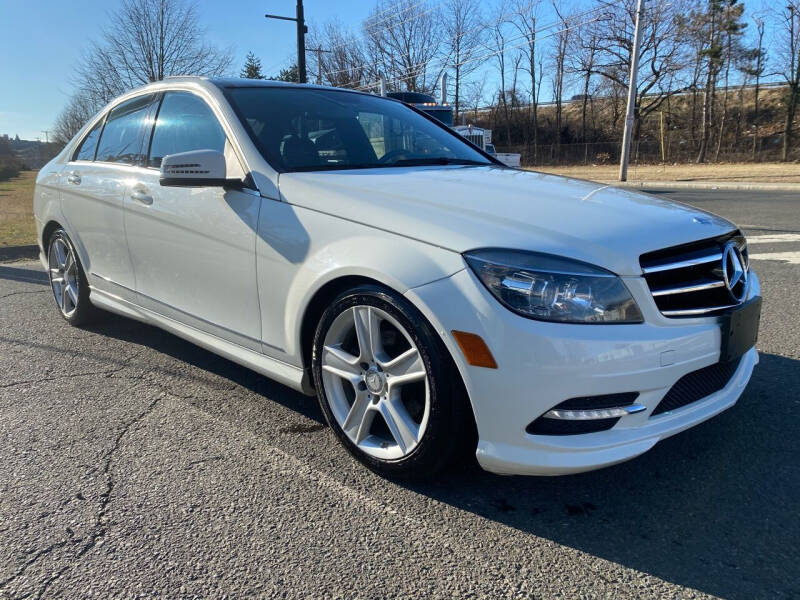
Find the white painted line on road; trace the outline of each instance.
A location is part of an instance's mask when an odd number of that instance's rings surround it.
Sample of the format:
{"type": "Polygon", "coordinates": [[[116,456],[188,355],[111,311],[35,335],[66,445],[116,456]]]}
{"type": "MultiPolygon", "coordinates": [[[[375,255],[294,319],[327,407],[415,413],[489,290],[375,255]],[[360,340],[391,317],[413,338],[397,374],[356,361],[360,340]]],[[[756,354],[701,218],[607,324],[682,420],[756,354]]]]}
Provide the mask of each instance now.
{"type": "Polygon", "coordinates": [[[800,242],[800,234],[794,233],[782,233],[780,234],[769,234],[753,236],[749,236],[747,239],[749,244],[781,243],[782,242],[800,242]]]}
{"type": "Polygon", "coordinates": [[[774,253],[770,253],[752,254],[749,256],[750,260],[765,260],[780,261],[792,264],[796,264],[800,265],[800,252],[776,252],[774,253]]]}

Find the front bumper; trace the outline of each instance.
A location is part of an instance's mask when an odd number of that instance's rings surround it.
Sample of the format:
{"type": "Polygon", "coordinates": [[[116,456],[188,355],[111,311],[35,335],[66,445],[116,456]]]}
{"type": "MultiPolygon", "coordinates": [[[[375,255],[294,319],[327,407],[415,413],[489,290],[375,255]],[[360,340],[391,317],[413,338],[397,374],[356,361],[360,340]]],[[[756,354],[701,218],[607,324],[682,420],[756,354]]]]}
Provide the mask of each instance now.
{"type": "MultiPolygon", "coordinates": [[[[742,393],[759,358],[754,347],[744,355],[734,375],[722,390],[677,410],[651,417],[652,412],[671,387],[685,374],[719,362],[721,333],[718,318],[667,319],[659,312],[643,278],[623,278],[643,312],[645,323],[625,325],[587,325],[550,323],[523,318],[504,308],[484,287],[468,268],[448,278],[409,290],[405,295],[421,310],[438,331],[452,355],[463,378],[471,402],[479,434],[477,457],[483,469],[502,474],[553,475],[575,473],[611,465],[633,458],[654,446],[658,441],[693,426],[732,406],[742,393]],[[527,434],[525,426],[548,410],[569,398],[639,391],[636,403],[645,405],[647,410],[622,417],[610,430],[584,434],[555,436],[527,434]],[[486,341],[498,364],[497,370],[468,366],[450,331],[454,330],[476,333],[486,341]]],[[[752,273],[747,299],[760,295],[759,279],[752,273]]]]}

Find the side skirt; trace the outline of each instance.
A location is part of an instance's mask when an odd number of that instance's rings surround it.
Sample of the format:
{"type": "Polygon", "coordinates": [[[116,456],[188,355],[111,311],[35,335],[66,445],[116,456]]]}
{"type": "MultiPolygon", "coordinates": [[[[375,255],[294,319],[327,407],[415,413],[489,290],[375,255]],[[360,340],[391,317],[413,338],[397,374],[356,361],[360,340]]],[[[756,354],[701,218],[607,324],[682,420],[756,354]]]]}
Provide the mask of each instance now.
{"type": "Polygon", "coordinates": [[[102,309],[158,327],[214,353],[272,379],[309,396],[314,395],[314,391],[304,370],[232,343],[131,303],[106,291],[90,286],[90,299],[92,303],[102,309]]]}

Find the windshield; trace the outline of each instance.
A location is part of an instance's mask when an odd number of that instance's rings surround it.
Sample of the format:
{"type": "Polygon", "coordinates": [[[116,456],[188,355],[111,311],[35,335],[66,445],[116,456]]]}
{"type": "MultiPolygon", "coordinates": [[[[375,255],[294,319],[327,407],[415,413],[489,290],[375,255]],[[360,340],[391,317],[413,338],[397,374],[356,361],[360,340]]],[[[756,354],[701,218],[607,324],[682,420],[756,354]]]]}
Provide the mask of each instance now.
{"type": "Polygon", "coordinates": [[[307,88],[251,87],[233,87],[226,89],[226,95],[262,154],[273,167],[283,172],[427,165],[493,165],[487,158],[458,136],[441,127],[399,102],[362,94],[307,88]]]}

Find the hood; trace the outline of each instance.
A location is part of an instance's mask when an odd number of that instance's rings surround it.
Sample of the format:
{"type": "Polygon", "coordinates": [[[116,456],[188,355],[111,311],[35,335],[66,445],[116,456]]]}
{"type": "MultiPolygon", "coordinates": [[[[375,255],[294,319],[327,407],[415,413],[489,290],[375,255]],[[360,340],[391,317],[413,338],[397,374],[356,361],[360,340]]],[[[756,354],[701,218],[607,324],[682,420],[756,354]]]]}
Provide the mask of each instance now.
{"type": "Polygon", "coordinates": [[[280,174],[279,185],[283,201],[412,238],[460,253],[476,248],[495,247],[538,251],[581,260],[607,269],[620,275],[642,275],[638,256],[650,251],[712,237],[731,231],[735,226],[720,217],[688,206],[645,194],[586,181],[527,171],[490,167],[414,167],[280,174]]]}

